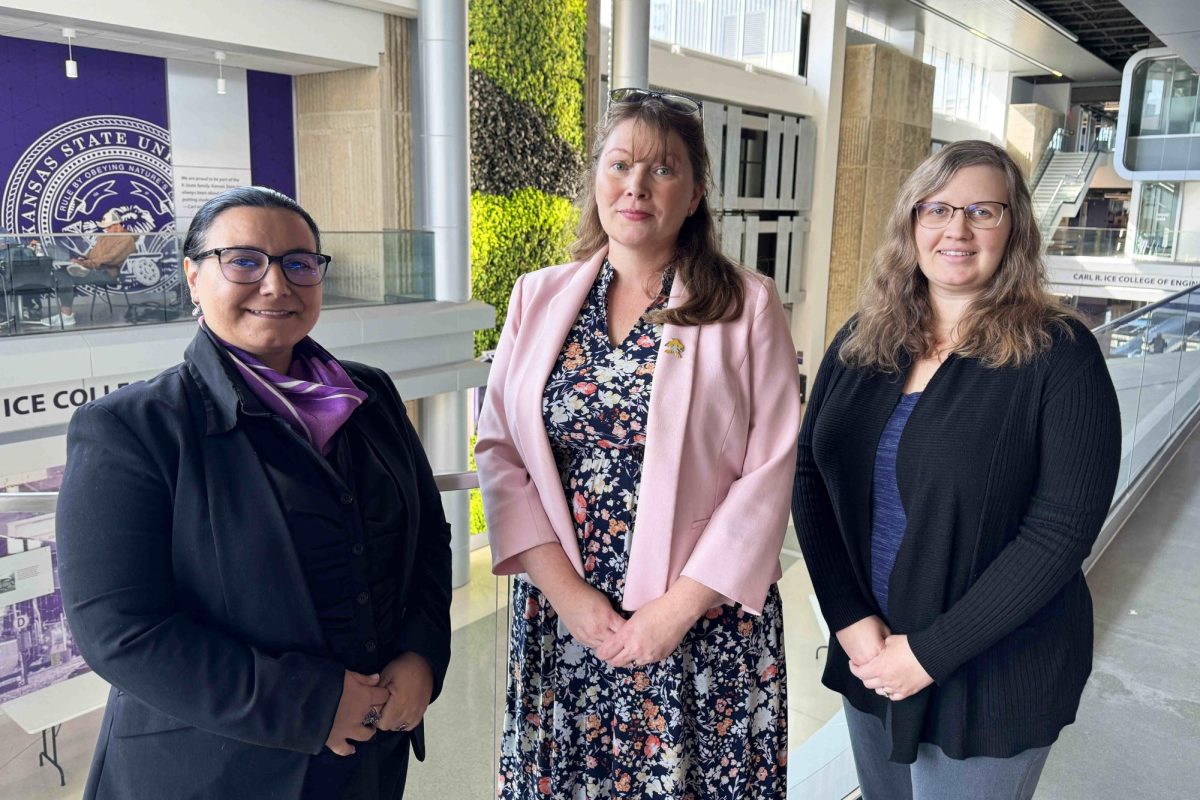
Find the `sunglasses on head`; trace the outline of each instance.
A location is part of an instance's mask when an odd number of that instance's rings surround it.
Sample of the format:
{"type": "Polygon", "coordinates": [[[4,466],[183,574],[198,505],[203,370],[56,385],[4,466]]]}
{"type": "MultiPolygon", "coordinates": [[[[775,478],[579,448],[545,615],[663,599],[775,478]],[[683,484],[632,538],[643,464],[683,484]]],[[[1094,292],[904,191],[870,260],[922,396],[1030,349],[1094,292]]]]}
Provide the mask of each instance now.
{"type": "Polygon", "coordinates": [[[696,100],[680,94],[637,88],[619,88],[611,90],[609,96],[611,103],[638,105],[651,100],[657,100],[663,105],[672,110],[691,115],[700,113],[700,105],[696,100]]]}

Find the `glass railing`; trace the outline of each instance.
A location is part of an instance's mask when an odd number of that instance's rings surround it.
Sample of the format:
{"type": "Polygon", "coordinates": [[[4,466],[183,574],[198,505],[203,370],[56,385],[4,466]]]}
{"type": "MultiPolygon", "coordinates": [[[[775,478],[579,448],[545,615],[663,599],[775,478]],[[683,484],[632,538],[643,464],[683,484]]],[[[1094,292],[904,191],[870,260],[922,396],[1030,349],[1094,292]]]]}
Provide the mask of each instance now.
{"type": "Polygon", "coordinates": [[[1116,257],[1125,255],[1127,230],[1123,228],[1090,228],[1059,226],[1046,243],[1046,252],[1050,255],[1116,257]]]}
{"type": "Polygon", "coordinates": [[[1122,425],[1122,460],[1117,491],[1118,499],[1176,431],[1192,417],[1200,403],[1200,285],[1180,292],[1119,319],[1096,328],[1094,332],[1102,347],[1120,404],[1122,425]]]}
{"type": "Polygon", "coordinates": [[[1127,228],[1095,228],[1063,226],[1057,227],[1046,243],[1046,253],[1051,255],[1109,257],[1127,257],[1136,260],[1157,261],[1175,263],[1200,263],[1200,230],[1166,230],[1153,233],[1139,233],[1133,246],[1129,246],[1127,228]]]}
{"type": "Polygon", "coordinates": [[[1200,263],[1200,230],[1176,230],[1169,229],[1160,231],[1138,232],[1132,256],[1136,259],[1154,260],[1181,263],[1200,263]]]}
{"type": "MultiPolygon", "coordinates": [[[[175,230],[138,233],[110,233],[27,235],[0,234],[0,334],[14,335],[171,322],[190,318],[191,307],[182,266],[182,237],[175,230]]],[[[333,258],[324,286],[323,308],[330,308],[424,301],[434,299],[432,233],[420,231],[388,231],[380,232],[329,232],[322,234],[322,250],[333,258]]]]}

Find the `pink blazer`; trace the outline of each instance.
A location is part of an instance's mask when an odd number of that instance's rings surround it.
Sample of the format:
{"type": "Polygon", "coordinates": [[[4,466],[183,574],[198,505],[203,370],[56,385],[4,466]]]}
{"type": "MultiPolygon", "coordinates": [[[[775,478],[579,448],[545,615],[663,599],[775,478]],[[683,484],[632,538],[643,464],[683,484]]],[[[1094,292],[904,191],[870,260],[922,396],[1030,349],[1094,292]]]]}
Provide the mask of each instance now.
{"type": "MultiPolygon", "coordinates": [[[[742,316],[731,321],[699,326],[664,325],[651,395],[643,470],[622,608],[633,611],[662,595],[683,574],[752,611],[760,614],[769,586],[781,577],[779,558],[787,523],[800,417],[799,383],[794,348],[784,311],[771,279],[746,272],[746,300],[742,316]]],[[[538,270],[521,276],[514,286],[478,426],[476,458],[495,571],[497,575],[521,573],[519,554],[540,544],[558,542],[582,577],[583,567],[573,523],[544,426],[542,406],[544,386],[607,252],[603,250],[587,260],[538,270]]],[[[686,298],[686,288],[677,280],[667,307],[678,305],[686,298]]]]}

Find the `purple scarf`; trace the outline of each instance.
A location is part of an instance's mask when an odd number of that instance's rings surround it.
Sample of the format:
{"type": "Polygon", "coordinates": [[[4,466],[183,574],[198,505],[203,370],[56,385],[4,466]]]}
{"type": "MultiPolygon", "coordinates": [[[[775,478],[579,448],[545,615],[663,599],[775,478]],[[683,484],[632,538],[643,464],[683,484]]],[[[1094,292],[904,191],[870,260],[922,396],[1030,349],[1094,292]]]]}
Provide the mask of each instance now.
{"type": "Polygon", "coordinates": [[[254,356],[222,340],[205,325],[202,318],[201,323],[226,349],[251,391],[269,410],[282,418],[324,455],[328,455],[332,438],[359,405],[367,398],[367,394],[356,387],[349,375],[336,359],[310,337],[306,337],[293,348],[293,358],[288,375],[281,374],[267,366],[254,356]]]}

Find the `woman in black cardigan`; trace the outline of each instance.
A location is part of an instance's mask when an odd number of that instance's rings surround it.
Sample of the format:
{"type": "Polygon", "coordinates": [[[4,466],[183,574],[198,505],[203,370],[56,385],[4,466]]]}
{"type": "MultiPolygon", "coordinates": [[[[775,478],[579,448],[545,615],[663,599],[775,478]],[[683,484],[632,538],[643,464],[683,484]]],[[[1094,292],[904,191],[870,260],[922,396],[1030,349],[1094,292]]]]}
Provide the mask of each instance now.
{"type": "Polygon", "coordinates": [[[901,189],[854,318],[839,332],[820,366],[800,436],[792,510],[801,547],[832,636],[823,684],[843,695],[855,758],[866,800],[1031,797],[1049,749],[1063,727],[1073,721],[1092,662],[1092,605],[1081,568],[1110,506],[1118,471],[1121,439],[1117,399],[1099,346],[1088,330],[1044,288],[1039,237],[1027,188],[1006,152],[982,141],[949,144],[917,168],[901,189]]]}
{"type": "Polygon", "coordinates": [[[86,661],[113,686],[84,797],[102,800],[240,800],[244,798],[394,800],[402,795],[410,750],[424,758],[422,714],[439,692],[449,659],[450,535],[427,459],[390,377],[378,369],[335,359],[308,336],[319,314],[327,262],[315,223],[295,202],[267,188],[231,189],[205,204],[192,221],[184,247],[189,288],[204,316],[181,364],[79,409],[68,430],[68,457],[57,516],[60,574],[67,616],[86,661]]]}

